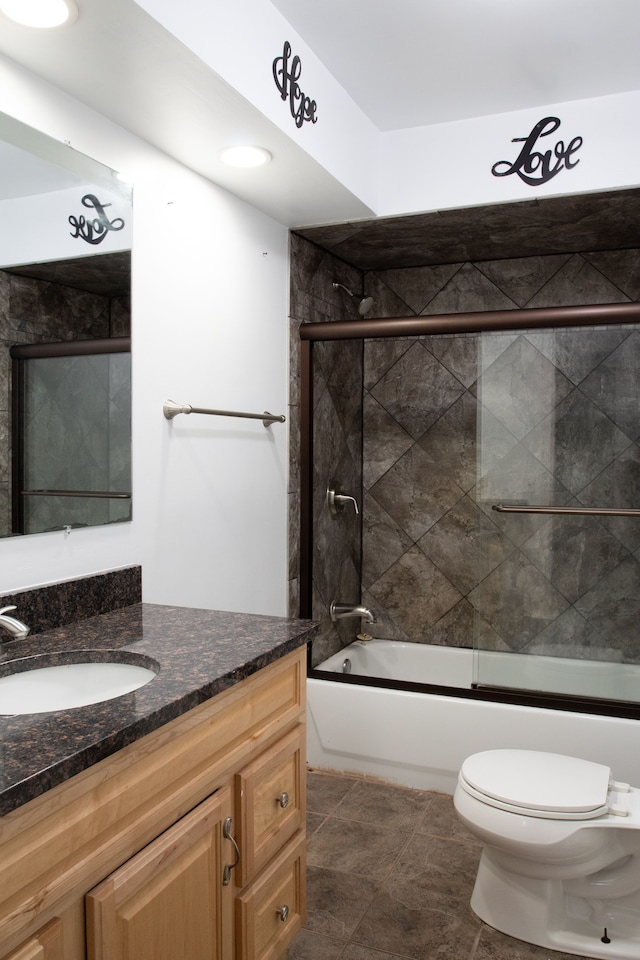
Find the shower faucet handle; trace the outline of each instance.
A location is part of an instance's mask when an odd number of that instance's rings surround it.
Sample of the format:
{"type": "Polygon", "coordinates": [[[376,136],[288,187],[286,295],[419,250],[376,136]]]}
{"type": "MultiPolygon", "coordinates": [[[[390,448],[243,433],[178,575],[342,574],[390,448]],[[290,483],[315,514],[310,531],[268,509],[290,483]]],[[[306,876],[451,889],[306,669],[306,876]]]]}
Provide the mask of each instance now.
{"type": "Polygon", "coordinates": [[[358,515],[359,513],[358,503],[354,497],[337,492],[336,484],[332,484],[328,489],[326,499],[328,507],[332,515],[336,516],[343,511],[347,503],[352,503],[355,514],[358,515]]]}

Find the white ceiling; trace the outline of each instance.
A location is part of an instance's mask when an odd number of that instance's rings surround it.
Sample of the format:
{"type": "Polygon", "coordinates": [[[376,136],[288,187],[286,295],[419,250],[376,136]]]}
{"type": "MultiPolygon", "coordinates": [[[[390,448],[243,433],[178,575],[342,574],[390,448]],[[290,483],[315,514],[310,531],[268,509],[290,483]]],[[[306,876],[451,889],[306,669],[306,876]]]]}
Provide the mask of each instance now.
{"type": "Polygon", "coordinates": [[[378,128],[382,131],[427,125],[636,90],[640,88],[640,0],[378,0],[270,0],[378,128]]]}
{"type": "MultiPolygon", "coordinates": [[[[56,191],[92,182],[86,178],[81,178],[74,173],[50,162],[46,159],[6,142],[0,140],[0,200],[22,198],[56,191]]],[[[0,136],[2,136],[2,126],[0,122],[0,136]]]]}
{"type": "Polygon", "coordinates": [[[372,212],[303,150],[131,0],[78,0],[80,16],[68,30],[36,31],[13,24],[0,14],[0,53],[161,150],[287,225],[364,217],[372,212]],[[270,151],[278,161],[249,173],[225,166],[218,157],[221,148],[239,142],[259,143],[270,151]]]}

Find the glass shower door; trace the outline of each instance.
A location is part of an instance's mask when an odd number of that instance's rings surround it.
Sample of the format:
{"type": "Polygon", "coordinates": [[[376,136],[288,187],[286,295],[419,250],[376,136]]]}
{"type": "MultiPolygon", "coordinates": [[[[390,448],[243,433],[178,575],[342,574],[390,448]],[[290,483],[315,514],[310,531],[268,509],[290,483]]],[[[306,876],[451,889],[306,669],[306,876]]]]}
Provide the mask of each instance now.
{"type": "Polygon", "coordinates": [[[640,677],[640,437],[640,331],[632,325],[484,334],[480,341],[477,436],[478,452],[475,498],[500,543],[502,561],[493,568],[482,555],[483,541],[477,543],[483,568],[490,571],[468,597],[474,608],[474,679],[475,685],[637,702],[640,677]]]}

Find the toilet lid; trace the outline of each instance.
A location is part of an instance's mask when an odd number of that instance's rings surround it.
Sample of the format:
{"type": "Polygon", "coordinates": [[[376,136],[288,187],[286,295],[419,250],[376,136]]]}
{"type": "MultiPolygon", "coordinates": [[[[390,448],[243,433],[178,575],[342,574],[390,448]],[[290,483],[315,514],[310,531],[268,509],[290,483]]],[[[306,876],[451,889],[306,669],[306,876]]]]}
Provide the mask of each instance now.
{"type": "Polygon", "coordinates": [[[583,819],[598,816],[607,812],[608,789],[611,778],[610,768],[593,762],[555,754],[523,750],[495,750],[475,754],[464,761],[460,773],[462,786],[468,785],[472,794],[490,804],[508,809],[536,812],[543,816],[583,819]]]}

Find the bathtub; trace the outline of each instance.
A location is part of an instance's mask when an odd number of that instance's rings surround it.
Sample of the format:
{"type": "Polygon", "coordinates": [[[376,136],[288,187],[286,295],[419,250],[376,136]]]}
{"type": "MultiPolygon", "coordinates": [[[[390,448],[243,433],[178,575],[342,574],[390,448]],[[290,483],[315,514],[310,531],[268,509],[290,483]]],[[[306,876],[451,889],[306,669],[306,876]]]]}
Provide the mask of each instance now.
{"type": "MultiPolygon", "coordinates": [[[[640,720],[589,714],[429,692],[420,692],[310,677],[307,682],[308,735],[307,756],[310,767],[377,777],[411,787],[453,794],[459,767],[471,753],[494,748],[535,749],[581,757],[609,765],[615,778],[640,786],[640,720]]],[[[349,661],[352,674],[403,681],[422,682],[459,689],[470,687],[473,668],[472,650],[373,639],[367,643],[355,642],[317,667],[324,671],[342,673],[345,660],[349,661]]],[[[569,681],[581,667],[601,694],[606,670],[620,665],[526,656],[529,671],[549,666],[539,661],[550,660],[554,670],[564,672],[569,681]]],[[[493,656],[492,682],[509,685],[511,670],[517,666],[512,654],[493,656]]],[[[640,682],[635,667],[629,681],[640,691],[640,682]]]]}

